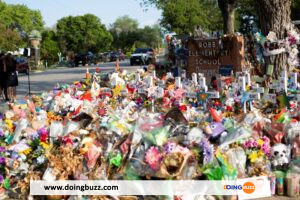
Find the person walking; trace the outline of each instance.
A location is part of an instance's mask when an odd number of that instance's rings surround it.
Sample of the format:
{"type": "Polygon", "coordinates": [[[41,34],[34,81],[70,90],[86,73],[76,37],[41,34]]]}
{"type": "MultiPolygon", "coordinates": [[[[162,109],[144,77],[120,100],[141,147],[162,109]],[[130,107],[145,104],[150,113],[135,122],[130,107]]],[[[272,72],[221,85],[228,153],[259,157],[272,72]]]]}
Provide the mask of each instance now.
{"type": "Polygon", "coordinates": [[[5,55],[6,54],[2,53],[0,55],[0,89],[1,87],[0,92],[0,96],[4,95],[1,93],[4,93],[5,101],[9,101],[7,86],[7,82],[8,72],[7,67],[5,63],[5,55]]]}
{"type": "Polygon", "coordinates": [[[18,76],[16,70],[16,65],[17,65],[16,61],[12,56],[11,54],[7,54],[4,58],[4,65],[6,65],[7,71],[7,76],[6,83],[8,90],[8,96],[11,101],[14,102],[16,101],[16,88],[18,85],[18,76]]]}

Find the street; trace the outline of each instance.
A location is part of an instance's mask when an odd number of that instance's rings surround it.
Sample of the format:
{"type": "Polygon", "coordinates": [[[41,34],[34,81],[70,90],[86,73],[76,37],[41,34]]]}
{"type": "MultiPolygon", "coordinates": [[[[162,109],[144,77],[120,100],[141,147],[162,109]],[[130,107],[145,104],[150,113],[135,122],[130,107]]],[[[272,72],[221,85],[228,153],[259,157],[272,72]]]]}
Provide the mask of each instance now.
{"type": "MultiPolygon", "coordinates": [[[[33,94],[43,91],[51,90],[56,83],[62,84],[65,83],[72,83],[73,81],[77,81],[85,78],[86,68],[81,66],[82,67],[70,68],[62,67],[60,68],[52,69],[41,72],[31,73],[30,76],[31,91],[33,94]]],[[[17,88],[17,95],[18,99],[25,97],[29,90],[28,85],[28,76],[24,74],[19,74],[19,85],[17,88]]],[[[115,70],[115,62],[106,63],[100,64],[101,72],[109,72],[115,70]]],[[[129,61],[125,59],[125,61],[120,62],[120,68],[125,69],[129,71],[133,71],[136,69],[141,67],[139,66],[130,66],[129,61]]],[[[89,66],[89,73],[94,73],[96,69],[96,66],[89,66]]]]}

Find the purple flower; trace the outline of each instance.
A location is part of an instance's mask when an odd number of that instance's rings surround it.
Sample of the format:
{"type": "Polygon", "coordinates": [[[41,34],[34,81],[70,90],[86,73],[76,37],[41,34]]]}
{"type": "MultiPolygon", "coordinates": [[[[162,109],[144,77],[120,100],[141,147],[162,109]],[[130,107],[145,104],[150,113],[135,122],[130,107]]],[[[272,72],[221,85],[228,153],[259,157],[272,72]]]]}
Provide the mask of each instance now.
{"type": "Polygon", "coordinates": [[[4,179],[3,175],[0,175],[0,184],[3,183],[4,179]]]}
{"type": "Polygon", "coordinates": [[[0,157],[0,164],[5,164],[5,158],[4,157],[0,157]]]}
{"type": "Polygon", "coordinates": [[[207,139],[203,139],[200,143],[200,146],[203,150],[204,159],[203,162],[204,164],[212,162],[213,158],[213,146],[209,143],[207,139]]]}
{"type": "Polygon", "coordinates": [[[4,137],[4,133],[1,129],[0,132],[0,137],[4,137]]]}
{"type": "Polygon", "coordinates": [[[0,146],[2,147],[0,147],[0,152],[5,152],[5,147],[0,146]]]}
{"type": "Polygon", "coordinates": [[[176,143],[173,142],[170,142],[166,143],[163,147],[165,152],[168,153],[172,152],[176,147],[176,143]]]}

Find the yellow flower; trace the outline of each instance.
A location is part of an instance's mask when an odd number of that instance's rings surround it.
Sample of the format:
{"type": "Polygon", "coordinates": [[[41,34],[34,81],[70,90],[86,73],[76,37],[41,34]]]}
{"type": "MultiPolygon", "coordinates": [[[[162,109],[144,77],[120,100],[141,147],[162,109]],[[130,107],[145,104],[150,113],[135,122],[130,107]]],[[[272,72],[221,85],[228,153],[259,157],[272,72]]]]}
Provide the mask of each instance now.
{"type": "Polygon", "coordinates": [[[5,122],[6,126],[9,131],[9,132],[13,132],[13,121],[8,119],[6,119],[5,122]]]}
{"type": "Polygon", "coordinates": [[[258,154],[258,157],[260,157],[264,156],[264,152],[261,150],[259,150],[257,154],[258,154]]]}
{"type": "Polygon", "coordinates": [[[50,148],[50,145],[44,142],[40,142],[40,144],[43,148],[47,150],[48,149],[50,148]]]}
{"type": "Polygon", "coordinates": [[[259,146],[262,146],[264,142],[262,139],[258,139],[257,143],[258,143],[259,146]]]}
{"type": "Polygon", "coordinates": [[[257,151],[254,151],[250,153],[248,157],[249,158],[251,163],[257,162],[255,161],[259,158],[258,157],[257,151]]]}
{"type": "Polygon", "coordinates": [[[114,97],[121,96],[121,92],[122,88],[120,85],[117,85],[113,90],[112,88],[113,94],[114,97]]]}
{"type": "Polygon", "coordinates": [[[250,86],[248,84],[246,87],[246,91],[250,91],[250,86]]]}
{"type": "Polygon", "coordinates": [[[18,153],[22,154],[27,155],[32,152],[32,149],[30,148],[28,148],[24,150],[18,153]]]}

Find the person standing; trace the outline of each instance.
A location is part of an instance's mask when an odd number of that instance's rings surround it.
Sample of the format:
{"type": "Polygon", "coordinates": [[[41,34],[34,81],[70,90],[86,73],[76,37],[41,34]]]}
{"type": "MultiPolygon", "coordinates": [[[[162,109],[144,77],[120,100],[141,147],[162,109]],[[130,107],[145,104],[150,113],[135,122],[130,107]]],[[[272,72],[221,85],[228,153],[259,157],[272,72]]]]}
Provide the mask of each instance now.
{"type": "Polygon", "coordinates": [[[4,65],[6,65],[7,71],[7,76],[6,83],[8,90],[8,95],[9,99],[13,102],[16,101],[16,88],[18,85],[18,76],[16,70],[16,66],[17,64],[15,59],[13,58],[11,54],[7,54],[4,58],[4,65]]]}
{"type": "Polygon", "coordinates": [[[1,87],[0,91],[0,95],[2,96],[2,92],[3,92],[5,97],[5,101],[9,101],[7,86],[7,82],[8,72],[7,67],[5,63],[5,55],[6,54],[2,53],[0,55],[0,89],[1,87]]]}

